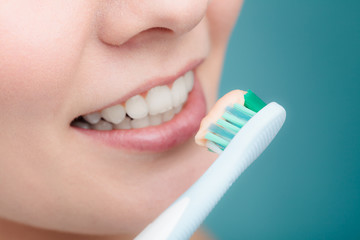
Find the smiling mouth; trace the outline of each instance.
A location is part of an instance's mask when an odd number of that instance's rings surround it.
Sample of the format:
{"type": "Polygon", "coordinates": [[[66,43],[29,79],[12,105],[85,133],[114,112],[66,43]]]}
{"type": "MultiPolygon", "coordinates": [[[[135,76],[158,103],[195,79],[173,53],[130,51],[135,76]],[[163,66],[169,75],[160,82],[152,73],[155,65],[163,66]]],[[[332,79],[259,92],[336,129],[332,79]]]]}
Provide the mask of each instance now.
{"type": "Polygon", "coordinates": [[[119,100],[108,106],[96,111],[81,115],[74,119],[70,125],[75,138],[79,138],[79,142],[88,142],[89,140],[97,146],[103,145],[124,151],[137,152],[164,152],[187,141],[194,136],[200,125],[201,120],[206,114],[206,102],[203,90],[197,75],[197,68],[205,59],[201,59],[192,62],[183,69],[177,75],[158,79],[145,83],[137,89],[124,96],[119,100]]]}
{"type": "Polygon", "coordinates": [[[145,128],[149,126],[156,126],[169,121],[177,114],[180,112],[183,106],[187,101],[189,93],[192,91],[194,84],[194,73],[190,70],[183,75],[177,78],[172,84],[156,86],[152,88],[148,91],[131,97],[122,103],[111,106],[99,111],[84,115],[79,116],[71,122],[71,126],[78,128],[103,131],[127,129],[132,129],[145,128]]]}

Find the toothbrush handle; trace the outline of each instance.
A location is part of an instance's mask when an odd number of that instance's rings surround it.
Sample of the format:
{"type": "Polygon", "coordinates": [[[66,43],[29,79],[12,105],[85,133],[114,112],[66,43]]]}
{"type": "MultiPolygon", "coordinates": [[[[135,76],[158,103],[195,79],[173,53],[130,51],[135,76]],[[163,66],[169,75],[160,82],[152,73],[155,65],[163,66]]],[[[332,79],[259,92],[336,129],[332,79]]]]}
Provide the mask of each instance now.
{"type": "Polygon", "coordinates": [[[135,239],[137,240],[164,239],[188,239],[200,225],[224,194],[238,177],[267,147],[278,132],[284,123],[286,114],[284,108],[274,102],[269,104],[257,113],[254,117],[250,119],[231,141],[224,151],[220,155],[217,159],[201,177],[182,195],[167,209],[141,232],[135,239]]]}

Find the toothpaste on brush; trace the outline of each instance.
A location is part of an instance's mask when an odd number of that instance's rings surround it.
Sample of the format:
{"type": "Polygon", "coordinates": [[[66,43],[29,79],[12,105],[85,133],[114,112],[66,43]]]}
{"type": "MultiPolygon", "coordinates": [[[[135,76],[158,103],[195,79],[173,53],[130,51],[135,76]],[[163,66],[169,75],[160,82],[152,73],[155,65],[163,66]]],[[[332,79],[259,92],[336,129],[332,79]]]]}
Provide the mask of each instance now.
{"type": "Polygon", "coordinates": [[[208,131],[209,126],[214,123],[219,119],[220,119],[223,114],[226,107],[232,105],[236,103],[243,105],[244,105],[245,101],[245,100],[244,96],[247,92],[240,90],[234,90],[226,94],[221,98],[220,98],[209,112],[206,117],[205,116],[201,122],[200,127],[195,137],[195,141],[198,145],[202,146],[206,146],[206,141],[208,140],[204,137],[208,131]]]}

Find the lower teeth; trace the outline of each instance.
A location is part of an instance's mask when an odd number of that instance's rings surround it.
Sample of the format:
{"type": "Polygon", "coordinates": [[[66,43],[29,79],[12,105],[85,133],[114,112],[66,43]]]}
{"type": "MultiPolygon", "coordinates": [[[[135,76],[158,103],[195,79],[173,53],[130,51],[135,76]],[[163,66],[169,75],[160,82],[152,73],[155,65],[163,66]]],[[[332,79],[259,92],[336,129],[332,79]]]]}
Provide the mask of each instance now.
{"type": "Polygon", "coordinates": [[[141,119],[133,119],[128,116],[119,124],[114,124],[107,121],[102,118],[100,121],[95,124],[88,123],[82,116],[77,118],[71,122],[71,126],[84,129],[88,129],[104,131],[108,130],[119,129],[131,129],[144,128],[150,126],[155,126],[171,120],[177,113],[179,113],[183,106],[179,106],[164,113],[156,115],[149,115],[141,119]]]}

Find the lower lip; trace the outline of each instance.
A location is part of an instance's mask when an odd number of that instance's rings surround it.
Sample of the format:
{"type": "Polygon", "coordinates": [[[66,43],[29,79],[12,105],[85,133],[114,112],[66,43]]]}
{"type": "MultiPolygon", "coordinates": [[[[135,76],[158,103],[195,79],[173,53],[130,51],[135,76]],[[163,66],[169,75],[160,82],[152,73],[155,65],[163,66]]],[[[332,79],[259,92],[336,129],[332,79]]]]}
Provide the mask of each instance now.
{"type": "Polygon", "coordinates": [[[163,152],[179,145],[183,143],[195,135],[199,128],[201,120],[206,116],[206,104],[203,91],[199,81],[195,77],[194,86],[191,92],[189,93],[187,101],[180,112],[175,115],[173,119],[158,126],[150,126],[145,128],[126,130],[122,130],[100,131],[75,128],[78,131],[94,139],[114,148],[139,152],[144,152],[148,151],[153,152],[163,152]]]}

